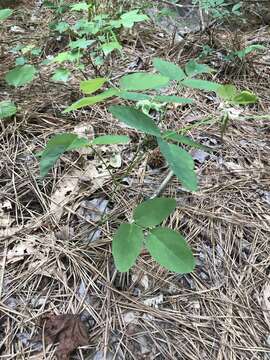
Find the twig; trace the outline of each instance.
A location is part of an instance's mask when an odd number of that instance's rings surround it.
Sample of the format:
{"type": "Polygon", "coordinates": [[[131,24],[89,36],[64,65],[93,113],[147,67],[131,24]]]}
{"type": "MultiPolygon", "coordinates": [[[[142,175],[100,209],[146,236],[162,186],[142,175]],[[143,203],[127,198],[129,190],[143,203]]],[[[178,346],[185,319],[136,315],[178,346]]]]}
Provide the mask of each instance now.
{"type": "Polygon", "coordinates": [[[159,196],[165,189],[168,184],[171,180],[173,178],[174,174],[172,170],[170,170],[165,178],[157,190],[151,197],[151,199],[152,199],[159,196]]]}

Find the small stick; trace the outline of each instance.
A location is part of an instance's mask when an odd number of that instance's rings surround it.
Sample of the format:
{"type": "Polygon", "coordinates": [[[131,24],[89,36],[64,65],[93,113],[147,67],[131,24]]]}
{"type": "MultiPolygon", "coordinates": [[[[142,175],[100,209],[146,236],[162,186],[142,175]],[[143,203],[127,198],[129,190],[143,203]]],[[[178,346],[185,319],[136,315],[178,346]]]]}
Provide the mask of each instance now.
{"type": "Polygon", "coordinates": [[[174,172],[171,170],[170,170],[165,178],[157,190],[150,198],[151,199],[153,199],[159,196],[164,191],[166,187],[173,177],[174,176],[174,172]]]}

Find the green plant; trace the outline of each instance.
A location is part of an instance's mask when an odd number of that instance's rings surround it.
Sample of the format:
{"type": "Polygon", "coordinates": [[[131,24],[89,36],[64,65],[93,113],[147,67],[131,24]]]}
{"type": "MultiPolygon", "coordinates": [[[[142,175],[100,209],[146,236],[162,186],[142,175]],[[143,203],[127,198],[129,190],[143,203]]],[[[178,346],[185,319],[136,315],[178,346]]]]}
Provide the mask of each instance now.
{"type": "Polygon", "coordinates": [[[128,271],[134,264],[143,247],[146,247],[149,252],[158,263],[169,270],[180,273],[186,273],[190,272],[194,269],[195,263],[194,258],[191,251],[182,235],[177,232],[165,227],[159,227],[160,223],[176,208],[176,200],[167,198],[156,198],[145,201],[136,207],[133,213],[133,222],[129,223],[122,223],[114,236],[112,244],[112,251],[116,267],[119,271],[124,272],[128,271]]]}
{"type": "Polygon", "coordinates": [[[230,52],[227,56],[224,56],[224,60],[227,61],[232,61],[236,59],[237,58],[241,60],[242,60],[249,54],[253,52],[258,52],[262,50],[265,50],[266,48],[265,46],[258,44],[254,44],[241,49],[243,50],[234,51],[230,52]]]}
{"type": "MultiPolygon", "coordinates": [[[[163,266],[170,270],[178,272],[187,272],[192,271],[194,264],[194,259],[182,236],[172,230],[165,228],[153,228],[161,223],[173,210],[175,206],[175,201],[171,199],[162,199],[156,198],[143,203],[136,208],[133,216],[134,222],[122,224],[113,239],[113,254],[117,268],[121,271],[127,271],[134,263],[144,244],[154,258],[163,266]],[[145,230],[148,235],[144,241],[145,230]]],[[[119,82],[119,88],[110,88],[96,95],[84,97],[71,105],[63,112],[65,113],[98,103],[114,96],[131,101],[149,101],[150,104],[173,103],[192,104],[192,99],[175,96],[160,95],[160,89],[170,86],[171,82],[176,83],[180,89],[184,86],[207,91],[215,91],[226,103],[243,104],[248,104],[255,100],[254,95],[247,91],[237,92],[235,88],[228,85],[223,86],[213,82],[196,78],[199,74],[210,73],[214,70],[203,64],[199,64],[193,60],[187,63],[184,69],[170,62],[155,57],[153,62],[155,69],[160,73],[134,73],[123,76],[119,82]],[[151,93],[144,93],[145,89],[151,93]]],[[[192,157],[180,144],[200,148],[205,148],[188,137],[173,131],[162,131],[150,116],[133,106],[113,105],[108,108],[113,116],[127,125],[154,138],[173,173],[177,176],[185,188],[191,191],[197,191],[197,180],[192,157]]],[[[99,137],[91,142],[86,139],[79,139],[75,134],[61,134],[51,139],[42,153],[40,163],[41,175],[45,176],[51,167],[64,151],[68,151],[84,146],[92,146],[100,143],[99,137]]],[[[98,78],[81,82],[81,91],[88,95],[92,94],[101,89],[107,82],[106,78],[98,78]]],[[[113,140],[124,142],[129,140],[108,135],[109,140],[101,143],[109,143],[113,140]]]]}
{"type": "Polygon", "coordinates": [[[0,22],[5,20],[12,15],[13,11],[12,9],[7,8],[5,9],[1,9],[0,12],[0,22]]]}
{"type": "MultiPolygon", "coordinates": [[[[64,53],[68,58],[60,60],[61,62],[67,61],[73,61],[77,59],[71,56],[75,53],[86,51],[87,48],[91,47],[90,56],[94,64],[98,66],[103,64],[103,57],[108,55],[115,50],[121,51],[122,47],[117,38],[117,34],[122,28],[131,29],[135,23],[148,20],[147,16],[140,13],[138,9],[123,13],[118,18],[114,19],[108,14],[103,13],[94,15],[95,11],[93,11],[94,5],[83,2],[77,4],[71,5],[70,10],[72,12],[84,12],[87,16],[81,18],[74,23],[76,24],[71,24],[65,21],[56,22],[52,25],[53,30],[61,34],[68,34],[77,40],[69,42],[70,51],[64,53]]],[[[56,57],[55,62],[60,61],[56,57]]]]}
{"type": "MultiPolygon", "coordinates": [[[[121,51],[122,47],[117,38],[117,33],[122,28],[130,29],[138,22],[148,20],[147,16],[140,13],[138,9],[124,13],[115,19],[106,14],[101,14],[92,16],[92,12],[94,5],[92,1],[88,3],[84,2],[80,2],[75,4],[67,4],[65,0],[60,0],[55,2],[45,1],[45,5],[54,11],[55,15],[55,21],[50,25],[56,36],[68,35],[71,39],[68,45],[69,50],[59,53],[50,60],[46,60],[40,64],[34,58],[40,55],[41,49],[37,47],[33,44],[19,45],[12,49],[12,52],[17,54],[15,65],[5,76],[7,83],[16,87],[23,86],[31,82],[35,77],[38,72],[38,67],[50,63],[59,64],[59,68],[55,69],[51,79],[55,81],[67,82],[70,78],[72,70],[83,71],[88,63],[95,66],[102,65],[106,56],[116,50],[121,51]],[[74,13],[76,17],[81,17],[74,23],[69,23],[64,20],[64,13],[74,13]],[[91,19],[89,16],[89,10],[91,13],[91,19]],[[35,66],[30,63],[34,62],[35,66]]],[[[0,21],[6,18],[12,14],[12,10],[8,9],[0,10],[0,21]]]]}
{"type": "Polygon", "coordinates": [[[230,1],[229,3],[225,0],[192,0],[192,3],[201,7],[205,12],[209,14],[215,18],[222,18],[227,17],[233,15],[238,17],[242,15],[242,10],[241,12],[242,4],[242,0],[237,3],[233,5],[232,5],[230,1]]]}
{"type": "Polygon", "coordinates": [[[17,110],[16,105],[11,101],[1,101],[0,104],[0,119],[2,119],[10,117],[16,114],[17,110]]]}
{"type": "Polygon", "coordinates": [[[237,91],[236,87],[228,84],[229,85],[225,85],[218,89],[217,93],[220,98],[224,101],[223,109],[221,117],[221,137],[223,138],[224,135],[231,119],[231,114],[230,116],[231,111],[230,106],[244,105],[248,105],[256,103],[258,101],[258,97],[254,94],[251,92],[246,90],[242,91],[241,92],[237,91]]]}

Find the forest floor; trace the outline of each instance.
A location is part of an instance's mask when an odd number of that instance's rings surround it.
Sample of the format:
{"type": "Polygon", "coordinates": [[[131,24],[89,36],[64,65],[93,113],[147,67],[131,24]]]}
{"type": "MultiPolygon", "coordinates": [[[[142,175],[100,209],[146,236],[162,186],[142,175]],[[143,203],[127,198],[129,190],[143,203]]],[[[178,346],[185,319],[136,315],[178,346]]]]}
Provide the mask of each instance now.
{"type": "MultiPolygon", "coordinates": [[[[196,258],[196,270],[189,275],[177,275],[163,269],[144,251],[130,272],[121,275],[116,271],[111,254],[111,239],[119,224],[130,218],[134,207],[157,190],[168,171],[157,150],[143,148],[142,135],[116,121],[107,110],[109,104],[114,100],[69,114],[61,113],[65,108],[80,97],[79,81],[85,79],[78,71],[67,84],[52,82],[51,75],[54,65],[43,66],[34,82],[22,88],[13,88],[5,83],[4,75],[14,64],[15,55],[9,50],[20,43],[34,43],[42,48],[41,60],[65,50],[67,41],[53,37],[48,28],[53,13],[43,8],[35,20],[30,20],[33,9],[23,4],[1,28],[0,100],[12,99],[20,108],[15,118],[1,120],[0,170],[0,359],[53,359],[56,355],[63,360],[69,358],[64,351],[39,341],[42,337],[42,319],[56,315],[77,314],[85,326],[90,340],[72,354],[71,359],[100,359],[265,360],[270,359],[270,90],[270,61],[269,26],[258,26],[251,30],[233,32],[227,27],[213,27],[207,32],[189,33],[180,44],[152,22],[137,25],[134,31],[120,35],[124,53],[109,55],[100,73],[115,80],[127,72],[151,70],[151,58],[156,56],[175,62],[181,66],[201,53],[204,45],[215,49],[201,61],[216,69],[215,82],[235,84],[240,90],[249,89],[259,97],[258,104],[234,109],[234,116],[221,138],[220,100],[208,93],[184,88],[182,96],[195,98],[196,106],[170,106],[161,125],[166,129],[182,129],[195,140],[213,148],[211,155],[200,150],[192,150],[200,185],[197,193],[185,192],[175,177],[162,194],[177,199],[177,208],[166,225],[183,232],[196,258]],[[44,180],[39,179],[39,165],[36,156],[53,134],[71,132],[90,137],[103,134],[127,134],[133,139],[129,145],[100,147],[99,153],[76,151],[65,154],[44,180]],[[263,55],[252,54],[241,61],[223,62],[219,54],[259,42],[267,48],[263,55]]],[[[98,77],[90,64],[84,71],[88,78],[98,77]]],[[[74,328],[66,337],[67,341],[79,335],[74,328]]],[[[65,326],[78,326],[63,316],[65,326]]]]}

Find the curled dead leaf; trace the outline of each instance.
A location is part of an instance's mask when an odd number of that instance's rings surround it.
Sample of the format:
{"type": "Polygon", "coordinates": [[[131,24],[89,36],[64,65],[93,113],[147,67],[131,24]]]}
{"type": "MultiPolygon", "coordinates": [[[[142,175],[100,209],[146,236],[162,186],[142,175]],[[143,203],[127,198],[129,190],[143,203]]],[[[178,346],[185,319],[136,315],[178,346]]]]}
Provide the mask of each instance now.
{"type": "Polygon", "coordinates": [[[71,354],[74,350],[80,346],[85,346],[89,344],[89,340],[86,328],[83,322],[80,320],[79,315],[69,314],[56,315],[52,314],[47,314],[41,318],[41,322],[40,324],[43,329],[45,343],[49,344],[59,342],[59,344],[56,350],[56,356],[58,360],[69,360],[71,354]]]}

